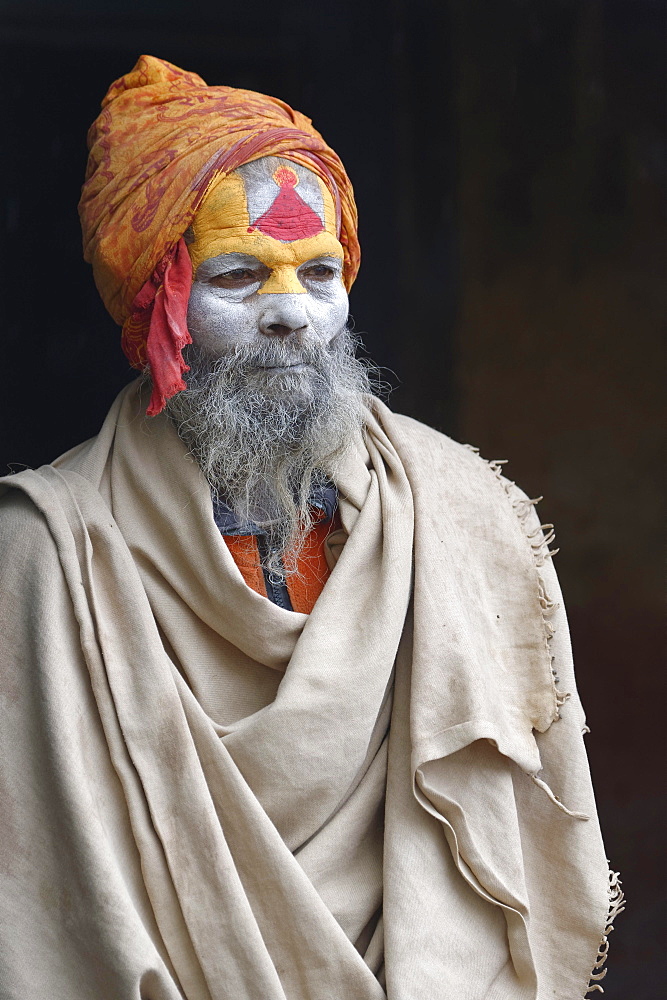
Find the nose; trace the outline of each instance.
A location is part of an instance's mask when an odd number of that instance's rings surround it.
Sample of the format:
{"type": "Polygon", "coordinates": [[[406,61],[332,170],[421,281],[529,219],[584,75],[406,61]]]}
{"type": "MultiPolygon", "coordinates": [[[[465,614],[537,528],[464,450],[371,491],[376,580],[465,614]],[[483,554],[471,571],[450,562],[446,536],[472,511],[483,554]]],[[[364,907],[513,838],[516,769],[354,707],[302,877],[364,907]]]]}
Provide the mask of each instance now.
{"type": "Polygon", "coordinates": [[[309,321],[301,295],[279,293],[264,297],[272,300],[263,304],[263,308],[259,318],[259,328],[262,334],[271,337],[276,336],[284,338],[293,333],[305,332],[309,325],[309,321]]]}

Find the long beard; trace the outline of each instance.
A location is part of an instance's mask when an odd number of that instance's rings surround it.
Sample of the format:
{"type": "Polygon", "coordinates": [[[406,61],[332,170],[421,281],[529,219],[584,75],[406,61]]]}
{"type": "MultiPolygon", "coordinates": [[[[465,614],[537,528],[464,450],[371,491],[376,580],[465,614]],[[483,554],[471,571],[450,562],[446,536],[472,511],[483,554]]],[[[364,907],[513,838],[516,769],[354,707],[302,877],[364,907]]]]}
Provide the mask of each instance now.
{"type": "Polygon", "coordinates": [[[363,428],[366,396],[374,391],[368,366],[355,357],[355,340],[346,328],[327,346],[292,335],[285,339],[267,339],[262,345],[243,345],[213,361],[192,345],[185,356],[191,370],[186,376],[187,388],[168,401],[167,410],[187,448],[199,465],[214,494],[224,500],[244,526],[254,522],[268,536],[263,567],[277,579],[296,570],[297,558],[315,517],[308,502],[314,487],[335,477],[342,455],[363,428]]]}

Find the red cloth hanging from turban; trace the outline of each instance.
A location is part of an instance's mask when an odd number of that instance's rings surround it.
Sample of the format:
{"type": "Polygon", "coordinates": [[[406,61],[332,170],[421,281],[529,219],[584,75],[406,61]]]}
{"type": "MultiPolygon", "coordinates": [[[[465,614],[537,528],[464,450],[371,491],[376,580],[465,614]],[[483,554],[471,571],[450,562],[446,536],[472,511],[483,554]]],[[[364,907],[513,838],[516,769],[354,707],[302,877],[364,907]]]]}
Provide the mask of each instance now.
{"type": "Polygon", "coordinates": [[[351,185],[339,158],[307,119],[280,100],[254,92],[222,86],[210,87],[198,76],[164,61],[144,54],[132,71],[113,83],[102,103],[102,111],[88,133],[89,161],[79,206],[85,259],[92,264],[96,285],[109,312],[123,328],[123,348],[134,367],[150,366],[155,390],[148,413],[158,413],[167,398],[184,387],[181,349],[189,340],[185,319],[191,276],[187,251],[181,239],[212,181],[252,160],[271,155],[293,160],[316,173],[331,191],[339,218],[339,239],[344,249],[344,281],[349,290],[358,270],[357,214],[351,185]]]}

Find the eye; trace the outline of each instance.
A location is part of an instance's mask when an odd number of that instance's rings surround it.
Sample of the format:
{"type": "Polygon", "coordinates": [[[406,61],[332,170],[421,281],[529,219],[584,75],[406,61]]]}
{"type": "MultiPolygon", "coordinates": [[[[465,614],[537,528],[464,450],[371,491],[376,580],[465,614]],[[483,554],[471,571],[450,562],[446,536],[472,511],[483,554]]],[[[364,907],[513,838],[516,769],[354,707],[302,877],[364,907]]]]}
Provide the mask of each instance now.
{"type": "Polygon", "coordinates": [[[237,289],[247,287],[253,284],[261,282],[261,276],[255,271],[249,268],[239,268],[224,272],[209,279],[209,283],[215,287],[219,287],[229,289],[237,289]]]}
{"type": "Polygon", "coordinates": [[[337,272],[334,267],[323,264],[317,264],[306,267],[299,273],[307,279],[320,282],[329,281],[336,277],[337,272]]]}

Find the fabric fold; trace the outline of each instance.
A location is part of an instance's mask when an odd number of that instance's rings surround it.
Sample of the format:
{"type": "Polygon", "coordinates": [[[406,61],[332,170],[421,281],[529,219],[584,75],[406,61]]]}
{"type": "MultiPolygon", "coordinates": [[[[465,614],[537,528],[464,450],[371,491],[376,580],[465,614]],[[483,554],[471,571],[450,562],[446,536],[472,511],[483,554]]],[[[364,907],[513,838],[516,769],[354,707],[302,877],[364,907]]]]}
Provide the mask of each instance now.
{"type": "MultiPolygon", "coordinates": [[[[564,617],[554,609],[555,634],[548,649],[543,594],[559,599],[549,560],[538,575],[531,544],[504,485],[474,453],[370,399],[364,441],[353,442],[337,477],[343,527],[331,575],[310,616],[284,611],[246,586],[215,524],[208,487],[166,417],[144,418],[148,386],[138,383],[124,390],[97,438],[46,467],[2,479],[2,535],[12,646],[6,652],[15,692],[10,703],[2,775],[13,804],[14,839],[29,836],[27,826],[59,824],[60,837],[40,842],[37,862],[6,871],[2,906],[38,913],[33,934],[59,936],[73,972],[37,968],[41,992],[84,1000],[93,981],[100,1000],[128,995],[154,1000],[326,1000],[543,1000],[583,995],[606,916],[606,866],[597,824],[565,816],[529,778],[536,770],[568,806],[594,813],[564,617]],[[36,761],[66,745],[60,792],[43,783],[36,761]],[[55,923],[54,911],[37,903],[46,894],[69,904],[80,923],[55,923]],[[23,734],[36,702],[46,721],[27,746],[23,734]],[[104,947],[105,935],[122,934],[132,926],[132,944],[123,951],[104,947]],[[570,698],[560,709],[551,671],[552,654],[570,698]],[[85,856],[91,889],[71,884],[85,856]],[[32,768],[35,796],[22,790],[24,765],[32,768]]],[[[27,995],[25,951],[33,931],[11,941],[0,982],[10,1000],[27,995]]]]}

